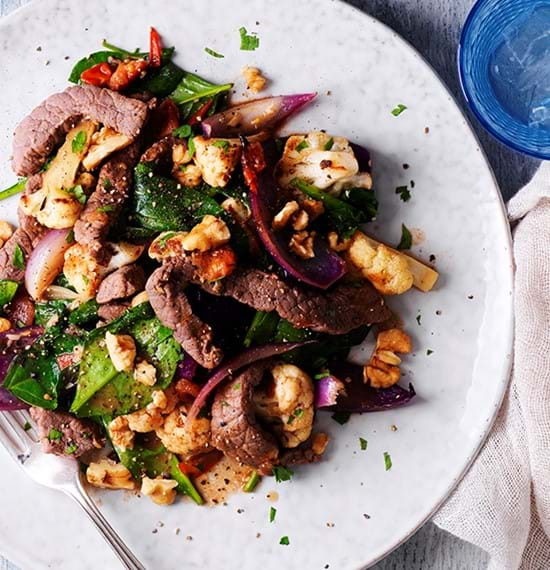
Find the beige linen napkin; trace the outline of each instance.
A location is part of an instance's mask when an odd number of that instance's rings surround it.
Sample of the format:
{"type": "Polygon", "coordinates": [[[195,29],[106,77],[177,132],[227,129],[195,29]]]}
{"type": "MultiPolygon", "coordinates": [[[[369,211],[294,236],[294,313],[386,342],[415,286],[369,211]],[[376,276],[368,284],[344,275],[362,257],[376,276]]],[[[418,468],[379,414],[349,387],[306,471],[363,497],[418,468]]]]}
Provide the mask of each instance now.
{"type": "Polygon", "coordinates": [[[484,549],[491,555],[490,569],[550,570],[550,163],[544,163],[535,176],[508,204],[508,213],[511,224],[517,223],[514,230],[515,288],[515,328],[514,365],[510,387],[491,433],[476,461],[459,486],[436,516],[435,521],[440,527],[484,549]]]}

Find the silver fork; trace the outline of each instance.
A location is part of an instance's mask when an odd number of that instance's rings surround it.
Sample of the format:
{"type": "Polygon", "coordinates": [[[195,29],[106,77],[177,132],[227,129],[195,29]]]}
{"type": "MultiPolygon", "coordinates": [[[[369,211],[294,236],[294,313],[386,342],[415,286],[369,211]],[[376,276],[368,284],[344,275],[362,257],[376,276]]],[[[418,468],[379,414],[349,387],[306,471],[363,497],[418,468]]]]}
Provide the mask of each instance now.
{"type": "Polygon", "coordinates": [[[30,422],[30,417],[27,412],[20,411],[16,412],[0,412],[0,443],[32,479],[41,485],[61,491],[76,501],[88,516],[125,567],[130,570],[145,570],[145,568],[129,549],[103,516],[94,503],[89,497],[83,485],[82,474],[77,463],[74,459],[59,457],[43,453],[36,433],[33,428],[28,429],[30,422]]]}

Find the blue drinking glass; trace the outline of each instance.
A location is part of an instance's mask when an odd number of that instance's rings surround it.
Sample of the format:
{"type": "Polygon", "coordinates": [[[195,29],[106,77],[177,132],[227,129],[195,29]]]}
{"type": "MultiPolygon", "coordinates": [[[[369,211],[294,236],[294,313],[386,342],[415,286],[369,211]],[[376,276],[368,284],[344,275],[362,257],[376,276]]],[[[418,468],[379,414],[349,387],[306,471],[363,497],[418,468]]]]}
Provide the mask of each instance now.
{"type": "Polygon", "coordinates": [[[463,29],[458,54],[459,71],[463,91],[471,108],[484,127],[494,136],[514,149],[542,159],[550,159],[550,0],[478,0],[468,16],[463,29]]]}

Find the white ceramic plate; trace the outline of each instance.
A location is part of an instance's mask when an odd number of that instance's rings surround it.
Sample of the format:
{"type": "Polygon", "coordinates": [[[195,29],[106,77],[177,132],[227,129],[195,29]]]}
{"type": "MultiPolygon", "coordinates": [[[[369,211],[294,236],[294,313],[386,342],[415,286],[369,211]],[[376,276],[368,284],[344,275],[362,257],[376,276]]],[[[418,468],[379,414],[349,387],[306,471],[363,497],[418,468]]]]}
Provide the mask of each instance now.
{"type": "MultiPolygon", "coordinates": [[[[0,21],[1,79],[3,112],[0,116],[0,180],[6,185],[14,180],[8,166],[14,125],[47,95],[64,88],[72,63],[84,54],[98,49],[103,37],[126,47],[147,46],[148,25],[155,25],[168,43],[178,46],[177,63],[219,82],[236,79],[243,64],[259,65],[272,80],[269,90],[275,94],[318,90],[318,102],[289,125],[290,130],[322,128],[351,138],[371,148],[382,211],[374,231],[391,243],[398,242],[402,221],[423,238],[413,251],[425,258],[434,254],[441,277],[436,290],[429,295],[413,292],[389,303],[398,309],[414,338],[415,354],[405,360],[406,381],[413,381],[419,395],[411,406],[400,410],[355,417],[343,428],[325,416],[324,423],[334,439],[324,463],[298,470],[292,482],[278,484],[266,479],[254,495],[235,494],[223,508],[199,508],[185,501],[167,509],[120,493],[99,493],[104,512],[149,568],[254,569],[259,568],[356,569],[375,562],[414,532],[444,500],[471,462],[489,428],[506,387],[511,358],[512,326],[512,268],[509,233],[495,181],[475,138],[449,93],[419,55],[387,27],[346,5],[328,0],[229,1],[99,0],[92,2],[41,0],[0,21]],[[243,25],[259,34],[261,47],[255,52],[239,51],[239,28],[243,25]],[[276,522],[269,524],[267,491],[279,491],[276,522]],[[395,187],[415,181],[411,202],[403,204],[395,194],[395,187]],[[217,60],[203,52],[205,45],[226,55],[217,60]],[[409,108],[397,118],[390,112],[398,102],[409,108]],[[394,468],[385,472],[383,454],[388,451],[394,468]],[[359,436],[368,439],[368,451],[359,451],[359,436]],[[289,536],[290,546],[278,545],[283,534],[289,536]]],[[[64,497],[33,485],[1,452],[2,515],[0,519],[0,551],[25,568],[117,568],[116,561],[84,517],[64,497]]],[[[15,202],[1,205],[0,217],[15,218],[15,202]]]]}

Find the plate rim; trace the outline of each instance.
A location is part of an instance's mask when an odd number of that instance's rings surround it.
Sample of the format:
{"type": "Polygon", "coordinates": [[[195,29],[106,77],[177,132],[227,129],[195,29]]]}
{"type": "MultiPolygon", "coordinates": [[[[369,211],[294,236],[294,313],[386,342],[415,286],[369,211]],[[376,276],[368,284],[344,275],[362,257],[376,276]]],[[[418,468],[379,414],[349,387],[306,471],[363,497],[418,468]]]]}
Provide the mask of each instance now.
{"type": "MultiPolygon", "coordinates": [[[[493,183],[488,190],[492,197],[496,196],[500,214],[498,222],[503,225],[505,240],[505,255],[508,262],[505,271],[509,280],[510,300],[507,304],[509,315],[506,338],[507,351],[503,355],[506,362],[505,377],[498,379],[500,393],[499,397],[486,421],[483,431],[479,436],[479,440],[459,474],[452,481],[436,504],[396,543],[383,553],[361,565],[360,569],[367,569],[381,561],[405,543],[438,512],[468,472],[481,450],[491,431],[508,390],[513,364],[513,353],[515,329],[514,294],[515,289],[513,247],[513,240],[504,200],[493,169],[468,116],[459,102],[459,96],[453,93],[427,58],[409,41],[391,27],[374,16],[343,0],[321,0],[325,2],[338,4],[356,18],[365,18],[373,24],[383,28],[397,43],[414,54],[421,64],[425,65],[449,97],[451,104],[455,106],[474,142],[493,183]]],[[[31,15],[40,0],[31,0],[26,4],[18,7],[6,15],[0,17],[0,33],[4,26],[9,25],[11,20],[24,13],[31,15]]],[[[8,543],[2,546],[7,560],[21,568],[37,562],[14,551],[8,543]]],[[[48,0],[55,3],[60,0],[48,0]]],[[[460,46],[457,45],[457,57],[460,46]]],[[[456,73],[460,76],[458,68],[456,73]]]]}

